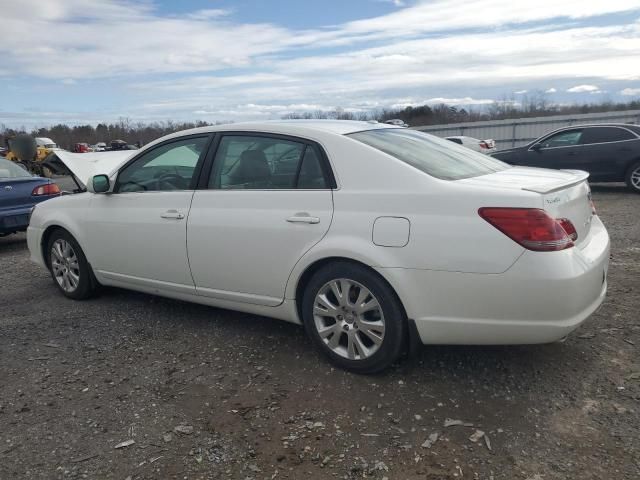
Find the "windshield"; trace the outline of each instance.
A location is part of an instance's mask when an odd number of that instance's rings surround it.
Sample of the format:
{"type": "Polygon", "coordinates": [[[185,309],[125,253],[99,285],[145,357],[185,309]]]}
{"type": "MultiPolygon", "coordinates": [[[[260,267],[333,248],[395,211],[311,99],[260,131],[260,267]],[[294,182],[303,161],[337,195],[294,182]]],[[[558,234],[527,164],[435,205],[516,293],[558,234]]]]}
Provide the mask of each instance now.
{"type": "Polygon", "coordinates": [[[4,159],[0,159],[0,179],[15,178],[27,178],[33,176],[20,166],[13,162],[4,159]]]}
{"type": "Polygon", "coordinates": [[[483,175],[504,170],[511,167],[492,157],[474,151],[445,139],[414,130],[395,129],[377,129],[353,133],[348,136],[390,155],[436,178],[447,180],[455,180],[483,175]]]}

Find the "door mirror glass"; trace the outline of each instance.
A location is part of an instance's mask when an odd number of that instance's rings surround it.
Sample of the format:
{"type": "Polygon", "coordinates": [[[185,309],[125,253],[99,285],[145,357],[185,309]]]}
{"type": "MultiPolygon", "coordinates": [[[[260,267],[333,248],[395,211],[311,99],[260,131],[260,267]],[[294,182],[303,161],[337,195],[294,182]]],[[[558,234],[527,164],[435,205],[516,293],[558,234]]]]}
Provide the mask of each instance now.
{"type": "Polygon", "coordinates": [[[110,187],[110,183],[109,179],[107,175],[102,174],[93,176],[92,181],[92,189],[94,193],[103,193],[108,192],[110,187]]]}

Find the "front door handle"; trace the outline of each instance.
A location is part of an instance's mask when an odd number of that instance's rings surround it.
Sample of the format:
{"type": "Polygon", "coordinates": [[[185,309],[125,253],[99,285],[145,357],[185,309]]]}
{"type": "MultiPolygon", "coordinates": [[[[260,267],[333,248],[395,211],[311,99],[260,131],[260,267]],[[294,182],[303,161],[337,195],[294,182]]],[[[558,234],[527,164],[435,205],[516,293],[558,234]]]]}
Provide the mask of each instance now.
{"type": "Polygon", "coordinates": [[[287,222],[292,223],[299,223],[316,224],[320,223],[320,218],[316,217],[310,216],[307,214],[298,214],[293,216],[286,219],[287,222]]]}
{"type": "Polygon", "coordinates": [[[185,218],[185,215],[176,210],[169,210],[167,211],[161,215],[161,218],[168,219],[175,219],[180,220],[185,218]]]}

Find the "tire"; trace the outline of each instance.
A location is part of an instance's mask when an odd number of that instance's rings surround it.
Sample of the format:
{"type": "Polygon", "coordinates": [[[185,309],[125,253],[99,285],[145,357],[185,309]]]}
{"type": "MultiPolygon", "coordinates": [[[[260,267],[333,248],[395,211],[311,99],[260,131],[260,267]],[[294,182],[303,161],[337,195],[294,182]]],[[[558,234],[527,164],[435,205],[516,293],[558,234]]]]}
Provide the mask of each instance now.
{"type": "Polygon", "coordinates": [[[640,193],[640,162],[637,162],[631,166],[628,170],[625,179],[626,184],[630,190],[636,193],[640,193]]]}
{"type": "Polygon", "coordinates": [[[313,274],[305,288],[302,303],[302,316],[306,331],[316,346],[338,367],[357,373],[375,373],[388,367],[399,358],[404,349],[407,338],[407,321],[401,304],[395,293],[383,279],[363,266],[346,262],[336,262],[322,268],[313,274]]]}
{"type": "Polygon", "coordinates": [[[97,289],[97,282],[82,250],[76,240],[67,232],[63,230],[55,230],[48,239],[47,252],[48,266],[55,284],[66,297],[76,300],[83,300],[91,297],[97,289]]]}

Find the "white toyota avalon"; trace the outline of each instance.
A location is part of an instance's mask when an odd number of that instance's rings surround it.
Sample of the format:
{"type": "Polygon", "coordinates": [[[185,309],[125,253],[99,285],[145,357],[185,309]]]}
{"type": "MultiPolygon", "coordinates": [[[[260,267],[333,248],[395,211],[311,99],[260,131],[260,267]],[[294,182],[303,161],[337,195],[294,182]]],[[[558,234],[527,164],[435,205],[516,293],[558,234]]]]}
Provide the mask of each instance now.
{"type": "Polygon", "coordinates": [[[91,296],[101,284],[283,319],[304,325],[313,342],[337,365],[358,372],[373,372],[389,366],[414,342],[426,344],[528,344],[554,342],[572,332],[598,308],[606,295],[609,237],[592,205],[586,172],[513,167],[445,140],[413,130],[375,123],[340,121],[280,121],[205,127],[169,135],[133,152],[58,155],[87,191],[40,203],[32,213],[27,242],[33,260],[49,270],[61,293],[77,301],[91,296]]]}

